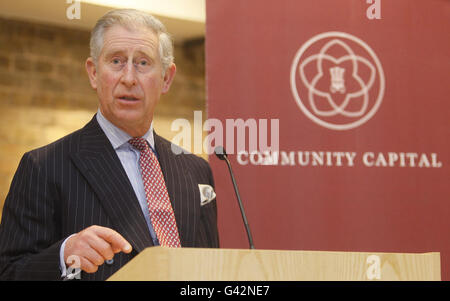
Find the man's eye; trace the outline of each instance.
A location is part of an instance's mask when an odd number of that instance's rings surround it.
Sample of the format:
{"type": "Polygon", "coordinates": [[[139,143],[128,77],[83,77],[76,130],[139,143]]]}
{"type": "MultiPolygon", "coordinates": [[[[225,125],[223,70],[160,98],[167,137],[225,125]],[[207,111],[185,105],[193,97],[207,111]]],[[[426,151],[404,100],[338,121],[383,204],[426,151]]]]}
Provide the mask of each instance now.
{"type": "Polygon", "coordinates": [[[146,61],[140,61],[140,63],[138,63],[142,66],[144,66],[148,65],[148,62],[146,61]]]}
{"type": "Polygon", "coordinates": [[[118,59],[113,59],[112,62],[114,64],[120,64],[120,60],[118,59]]]}

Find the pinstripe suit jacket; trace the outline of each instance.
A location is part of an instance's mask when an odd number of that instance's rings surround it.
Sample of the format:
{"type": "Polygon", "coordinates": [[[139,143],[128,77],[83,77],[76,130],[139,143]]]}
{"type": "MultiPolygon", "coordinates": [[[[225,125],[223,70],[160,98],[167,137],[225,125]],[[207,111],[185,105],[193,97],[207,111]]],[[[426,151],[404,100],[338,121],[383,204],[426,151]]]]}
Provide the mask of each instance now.
{"type": "MultiPolygon", "coordinates": [[[[82,273],[81,280],[103,280],[107,278],[145,248],[152,246],[152,240],[144,217],[133,189],[117,155],[106,136],[98,124],[95,117],[83,128],[51,144],[27,153],[23,156],[12,182],[10,190],[4,204],[2,221],[0,227],[0,279],[39,280],[61,280],[61,273],[59,267],[59,250],[64,239],[70,235],[92,225],[99,225],[111,228],[120,233],[134,247],[131,254],[119,253],[115,255],[113,264],[103,264],[95,274],[82,273]]],[[[208,162],[192,154],[175,155],[171,149],[171,143],[155,134],[155,145],[176,219],[182,247],[218,247],[217,212],[215,200],[201,207],[198,184],[208,184],[214,187],[212,174],[208,162]]]]}

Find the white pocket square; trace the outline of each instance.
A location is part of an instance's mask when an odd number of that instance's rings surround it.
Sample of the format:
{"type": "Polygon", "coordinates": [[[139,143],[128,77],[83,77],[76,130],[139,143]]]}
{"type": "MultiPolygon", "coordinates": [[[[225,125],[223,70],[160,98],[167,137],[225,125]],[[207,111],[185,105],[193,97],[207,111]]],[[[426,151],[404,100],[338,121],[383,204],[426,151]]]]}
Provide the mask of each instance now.
{"type": "Polygon", "coordinates": [[[200,205],[203,206],[207,204],[216,198],[216,195],[212,186],[204,184],[198,184],[199,189],[201,198],[201,202],[200,205]]]}

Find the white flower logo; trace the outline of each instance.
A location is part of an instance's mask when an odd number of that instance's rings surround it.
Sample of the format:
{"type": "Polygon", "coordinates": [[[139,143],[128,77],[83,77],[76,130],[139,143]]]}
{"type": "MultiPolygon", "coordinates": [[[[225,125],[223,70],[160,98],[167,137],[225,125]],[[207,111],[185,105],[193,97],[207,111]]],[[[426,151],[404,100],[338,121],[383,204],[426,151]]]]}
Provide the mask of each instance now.
{"type": "Polygon", "coordinates": [[[368,45],[359,39],[346,33],[338,32],[327,32],[314,37],[306,42],[299,50],[294,59],[291,70],[291,87],[294,97],[303,113],[313,121],[320,125],[333,130],[347,130],[358,126],[370,119],[375,113],[380,105],[383,98],[385,81],[381,65],[376,55],[368,45]],[[309,54],[311,47],[313,50],[319,46],[321,50],[317,53],[309,54]],[[348,44],[359,49],[358,55],[348,44]]]}

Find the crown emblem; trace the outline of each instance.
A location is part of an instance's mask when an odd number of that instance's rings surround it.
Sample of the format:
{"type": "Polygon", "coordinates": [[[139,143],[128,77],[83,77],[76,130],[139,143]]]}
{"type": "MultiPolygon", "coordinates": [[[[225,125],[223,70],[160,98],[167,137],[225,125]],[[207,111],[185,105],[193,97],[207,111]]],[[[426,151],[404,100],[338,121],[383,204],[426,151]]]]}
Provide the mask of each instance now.
{"type": "Polygon", "coordinates": [[[341,94],[346,92],[345,91],[344,78],[345,69],[337,66],[329,69],[331,77],[331,84],[330,89],[332,93],[336,93],[338,90],[341,94]]]}

